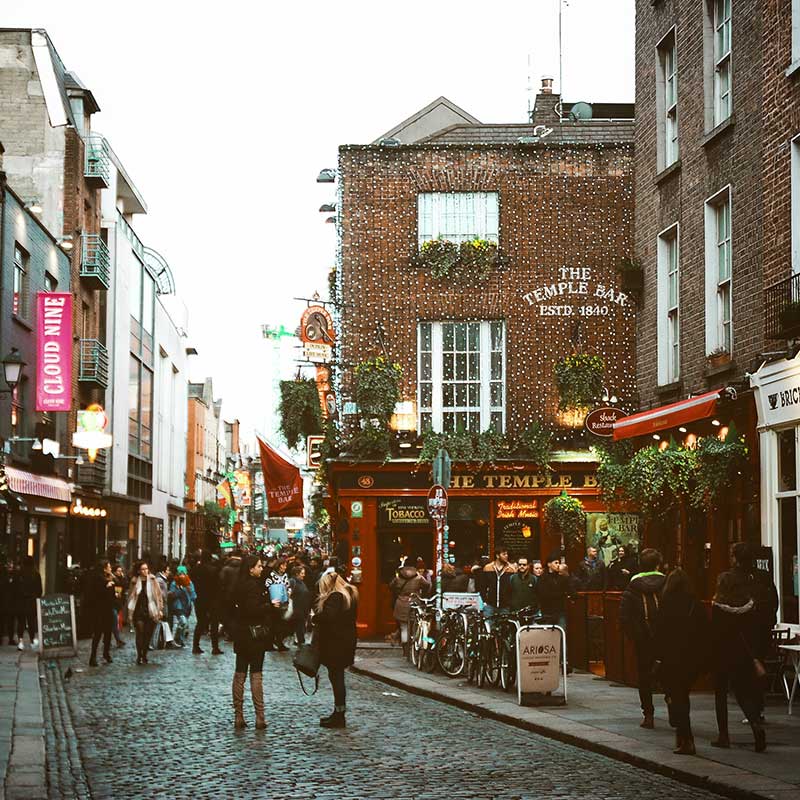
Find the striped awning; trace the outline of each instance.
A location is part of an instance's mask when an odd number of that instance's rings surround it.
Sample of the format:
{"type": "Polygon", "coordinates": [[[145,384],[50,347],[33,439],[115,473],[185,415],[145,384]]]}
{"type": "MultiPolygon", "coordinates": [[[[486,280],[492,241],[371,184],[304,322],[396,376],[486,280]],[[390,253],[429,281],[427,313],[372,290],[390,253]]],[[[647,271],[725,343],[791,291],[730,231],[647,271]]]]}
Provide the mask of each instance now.
{"type": "Polygon", "coordinates": [[[11,491],[22,494],[36,496],[69,503],[71,499],[71,492],[68,484],[63,479],[51,476],[44,476],[7,466],[5,471],[11,491]]]}

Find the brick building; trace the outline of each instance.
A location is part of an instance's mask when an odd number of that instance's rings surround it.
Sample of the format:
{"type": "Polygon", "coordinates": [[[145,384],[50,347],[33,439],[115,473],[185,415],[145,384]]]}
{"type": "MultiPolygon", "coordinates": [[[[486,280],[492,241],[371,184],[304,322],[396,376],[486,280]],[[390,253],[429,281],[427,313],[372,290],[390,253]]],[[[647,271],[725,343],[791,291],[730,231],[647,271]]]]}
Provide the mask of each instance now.
{"type": "Polygon", "coordinates": [[[619,264],[633,248],[633,105],[563,106],[546,79],[529,124],[484,125],[442,97],[371,144],[342,146],[339,155],[339,259],[336,292],[340,302],[338,356],[345,369],[339,376],[345,437],[357,424],[352,416],[352,367],[381,352],[402,367],[400,410],[413,421],[389,464],[355,462],[344,455],[331,466],[334,515],[342,549],[361,560],[362,599],[359,623],[362,634],[391,630],[391,604],[387,585],[401,555],[420,556],[430,565],[434,558],[434,534],[424,509],[431,469],[416,462],[420,438],[427,431],[494,431],[513,438],[535,422],[556,433],[557,462],[548,476],[523,459],[498,461],[490,467],[455,462],[451,487],[450,542],[459,563],[490,552],[496,541],[514,542],[535,557],[544,557],[560,542],[538,520],[542,503],[567,487],[597,517],[605,508],[597,496],[593,462],[585,441],[560,410],[552,372],[557,362],[575,352],[600,355],[604,363],[604,392],[616,395],[627,409],[635,406],[633,340],[636,299],[622,288],[619,264]],[[476,237],[497,243],[501,261],[484,277],[466,268],[438,279],[417,257],[426,240],[470,241],[476,237]]]}

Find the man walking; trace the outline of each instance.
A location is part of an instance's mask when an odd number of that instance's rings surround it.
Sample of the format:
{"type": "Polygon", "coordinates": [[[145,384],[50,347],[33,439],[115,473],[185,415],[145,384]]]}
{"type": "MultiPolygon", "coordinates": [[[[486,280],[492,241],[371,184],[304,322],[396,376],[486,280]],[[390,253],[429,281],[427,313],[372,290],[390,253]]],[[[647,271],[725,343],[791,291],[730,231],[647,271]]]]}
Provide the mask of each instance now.
{"type": "Polygon", "coordinates": [[[666,579],[661,571],[662,557],[659,551],[649,548],[642,551],[640,558],[640,572],[632,578],[622,597],[620,609],[620,619],[624,633],[633,642],[636,653],[637,661],[639,694],[643,718],[640,727],[648,729],[654,728],[653,682],[653,670],[655,659],[654,626],[662,589],[666,579]]]}
{"type": "Polygon", "coordinates": [[[219,647],[219,608],[221,589],[219,575],[213,565],[210,552],[203,550],[200,555],[200,563],[191,571],[191,579],[196,593],[195,610],[197,620],[193,637],[193,654],[202,654],[203,650],[200,647],[200,638],[208,629],[211,639],[213,656],[224,653],[219,647]]]}

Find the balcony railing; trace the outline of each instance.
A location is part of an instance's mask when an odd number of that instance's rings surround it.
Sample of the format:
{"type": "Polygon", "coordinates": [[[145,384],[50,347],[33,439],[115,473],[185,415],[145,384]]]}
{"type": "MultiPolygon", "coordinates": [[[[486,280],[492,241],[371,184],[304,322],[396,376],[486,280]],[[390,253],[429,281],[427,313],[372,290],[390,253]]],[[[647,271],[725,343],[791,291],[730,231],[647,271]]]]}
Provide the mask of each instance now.
{"type": "Polygon", "coordinates": [[[107,455],[106,451],[102,449],[97,452],[94,463],[89,463],[87,459],[77,469],[77,483],[84,487],[90,487],[102,489],[105,487],[106,477],[107,455]]]}
{"type": "Polygon", "coordinates": [[[766,338],[771,339],[790,339],[800,337],[800,272],[769,287],[764,290],[764,305],[766,325],[766,338]]]}
{"type": "Polygon", "coordinates": [[[80,276],[90,288],[104,290],[108,290],[110,283],[110,254],[106,244],[98,234],[82,234],[82,252],[80,276]]]}
{"type": "Polygon", "coordinates": [[[85,141],[85,168],[84,173],[87,183],[97,188],[108,188],[110,183],[110,154],[108,144],[102,136],[89,136],[85,141]]]}
{"type": "Polygon", "coordinates": [[[79,382],[91,384],[104,390],[108,386],[109,364],[108,350],[103,343],[94,339],[81,339],[80,348],[79,382]]]}

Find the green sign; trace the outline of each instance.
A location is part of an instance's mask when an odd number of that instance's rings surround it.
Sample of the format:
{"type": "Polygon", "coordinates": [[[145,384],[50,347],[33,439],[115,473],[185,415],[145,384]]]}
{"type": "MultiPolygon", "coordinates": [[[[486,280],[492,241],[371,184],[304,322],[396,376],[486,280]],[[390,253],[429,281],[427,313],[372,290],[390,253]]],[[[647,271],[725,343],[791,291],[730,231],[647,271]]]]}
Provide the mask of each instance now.
{"type": "Polygon", "coordinates": [[[224,541],[220,543],[220,549],[231,549],[235,547],[235,542],[231,541],[224,541]]]}

